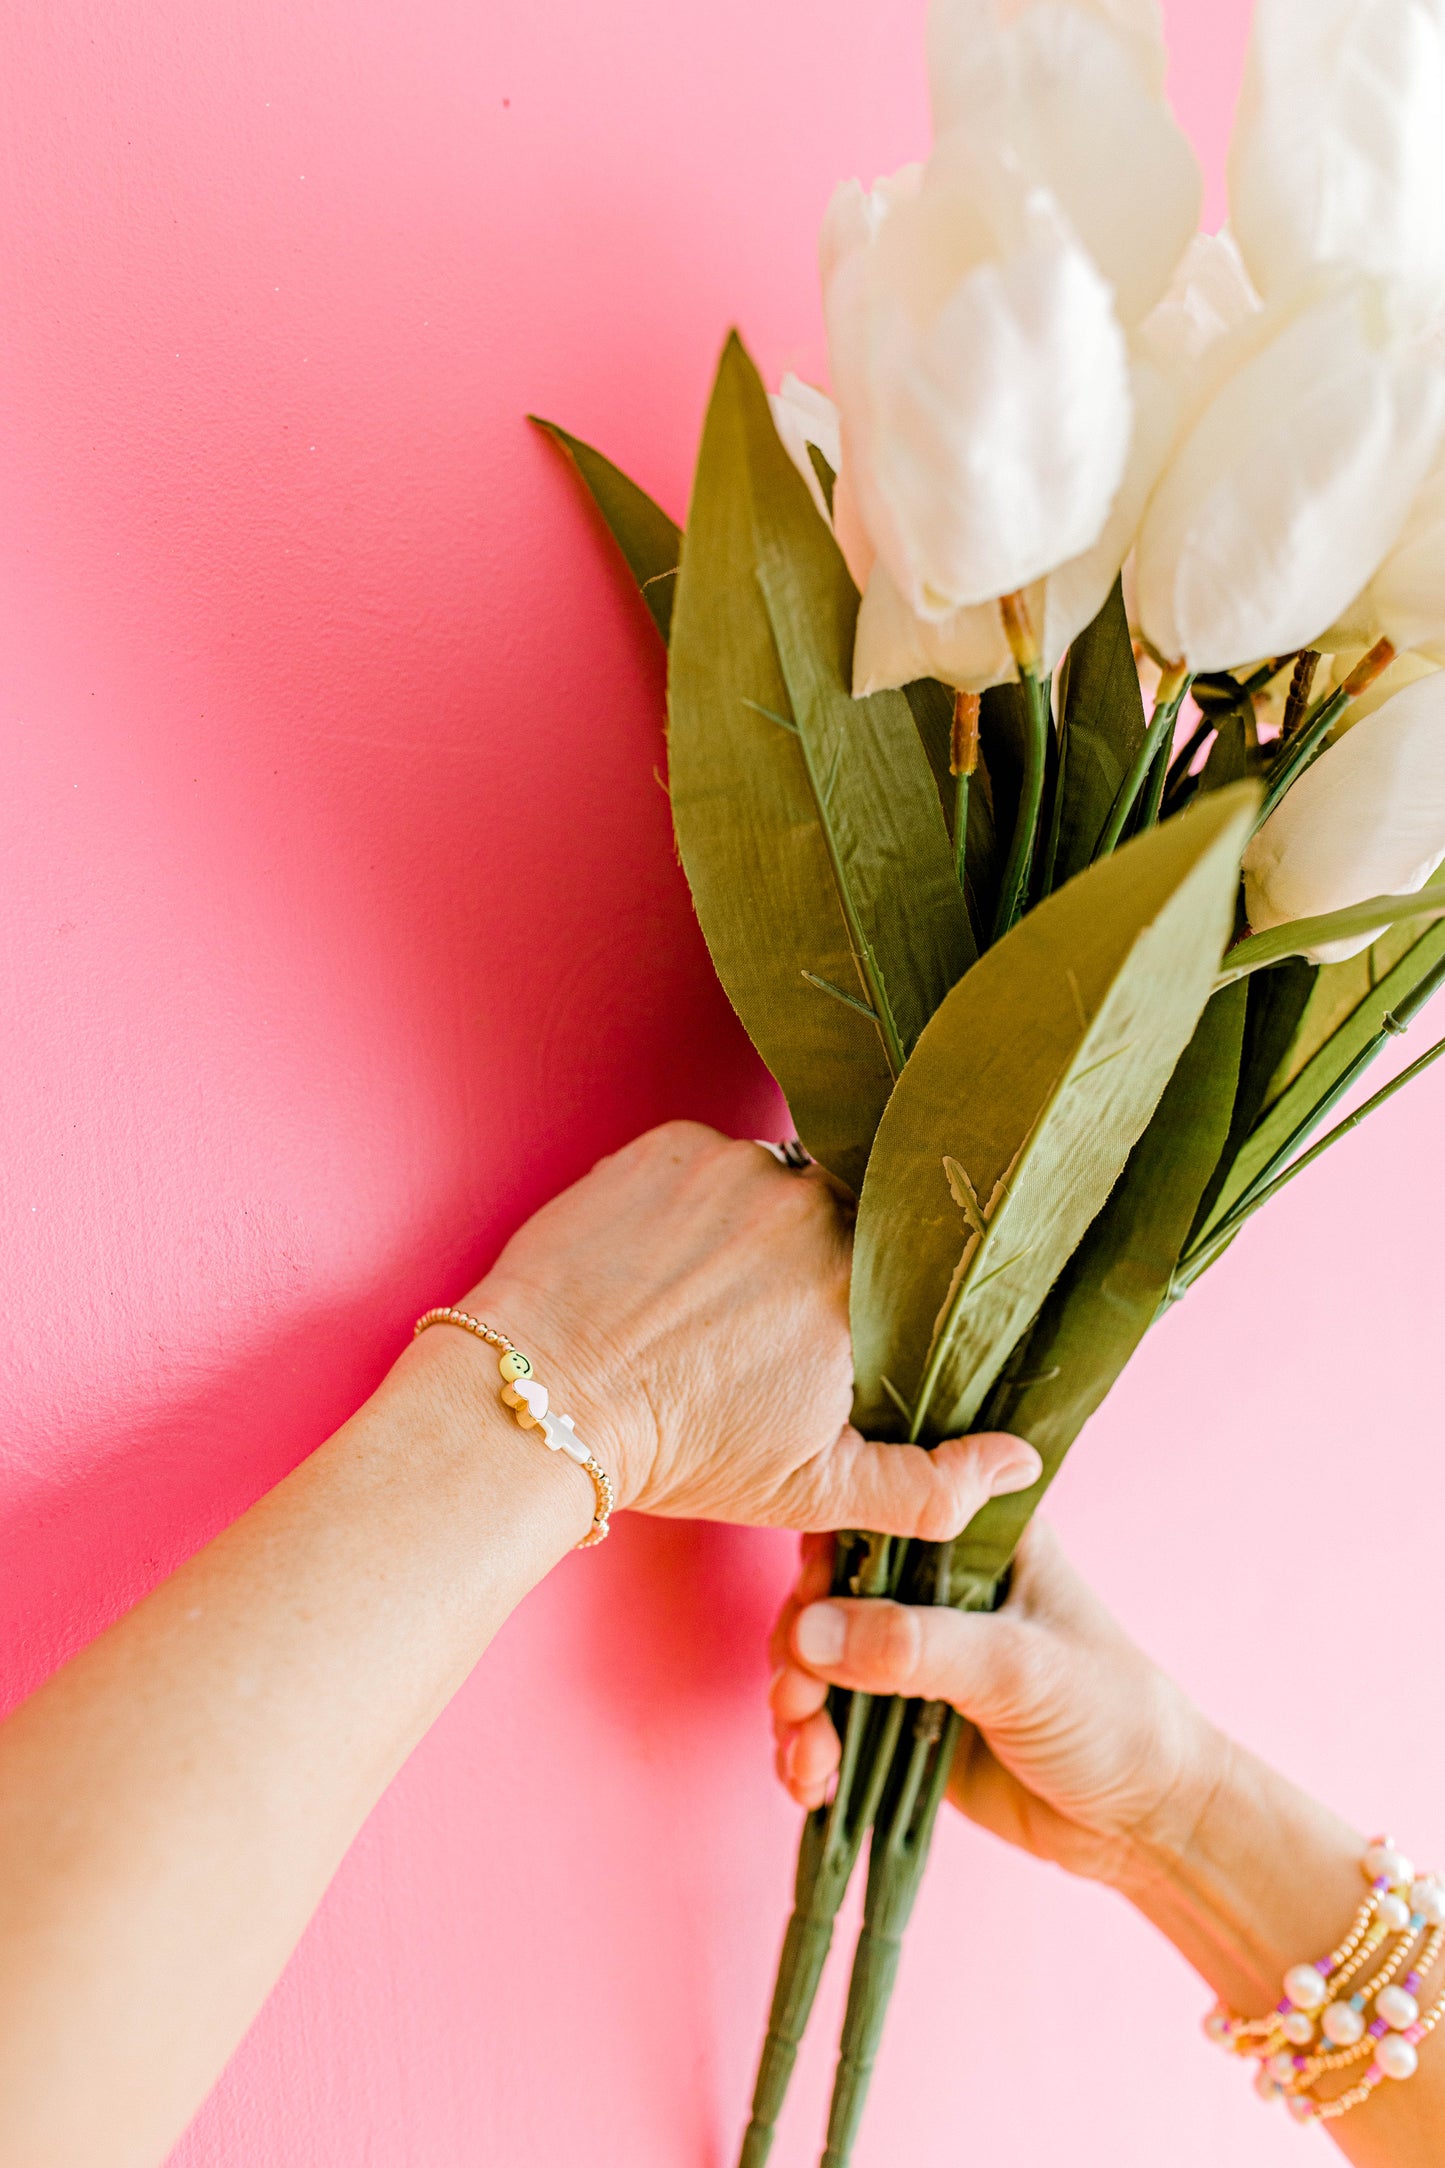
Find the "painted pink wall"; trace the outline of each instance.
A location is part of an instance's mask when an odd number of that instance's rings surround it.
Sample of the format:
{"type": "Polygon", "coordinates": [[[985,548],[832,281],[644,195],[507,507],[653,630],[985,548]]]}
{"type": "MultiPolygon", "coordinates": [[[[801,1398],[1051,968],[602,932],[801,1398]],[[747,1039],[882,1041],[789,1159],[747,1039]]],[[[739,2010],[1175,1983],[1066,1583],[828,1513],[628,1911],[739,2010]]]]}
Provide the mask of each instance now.
{"type": "MultiPolygon", "coordinates": [[[[9,9],[0,37],[3,341],[0,946],[6,1348],[0,1373],[0,1646],[13,1699],[313,1447],[381,1372],[420,1306],[459,1291],[523,1213],[608,1145],[679,1111],[751,1133],[774,1103],[712,980],[673,858],[660,788],[660,657],[557,462],[521,420],[534,407],[600,441],[680,512],[711,362],[733,318],[770,368],[820,366],[812,236],[834,177],[889,167],[923,143],[922,0],[628,0],[621,6],[239,0],[9,9]]],[[[781,1921],[796,1821],[769,1779],[762,1636],[791,1558],[782,1538],[638,1523],[538,1592],[379,1807],[278,1991],[176,2160],[181,2168],[725,2167],[738,2125],[781,1921]]],[[[1346,1629],[1326,1668],[1289,1628],[1314,1593],[1351,1583],[1410,1594],[1436,1576],[1439,1123],[1445,1083],[1432,1081],[1296,1191],[1151,1342],[1058,1490],[1056,1518],[1122,1612],[1218,1713],[1356,1814],[1445,1854],[1445,1752],[1400,1637],[1346,1629]]],[[[1123,1909],[949,1827],[913,1939],[860,2168],[998,2158],[1130,2168],[1285,2162],[1299,2144],[1195,2038],[1202,1991],[1123,1909]]],[[[1240,0],[1173,0],[1180,106],[1217,170],[1244,25],[1240,0]]],[[[812,2161],[839,2005],[835,1981],[789,2115],[779,2168],[812,2161]]]]}

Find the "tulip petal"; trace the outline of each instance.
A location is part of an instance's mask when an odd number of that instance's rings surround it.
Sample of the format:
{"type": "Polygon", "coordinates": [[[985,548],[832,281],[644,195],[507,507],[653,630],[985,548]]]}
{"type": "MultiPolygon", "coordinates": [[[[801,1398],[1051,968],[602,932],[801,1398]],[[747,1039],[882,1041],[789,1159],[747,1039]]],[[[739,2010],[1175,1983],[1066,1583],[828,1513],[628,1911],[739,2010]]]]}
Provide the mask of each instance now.
{"type": "Polygon", "coordinates": [[[935,17],[935,125],[962,127],[976,144],[989,139],[1051,193],[1078,238],[1114,289],[1117,312],[1126,326],[1138,323],[1162,296],[1197,223],[1201,197],[1200,169],[1187,140],[1139,67],[1132,44],[1102,16],[1065,0],[1035,0],[998,37],[984,65],[974,38],[966,58],[951,54],[945,67],[935,17]]]}
{"type": "Polygon", "coordinates": [[[1366,585],[1396,538],[1435,449],[1445,408],[1445,383],[1423,345],[1391,342],[1367,281],[1335,280],[1249,322],[1206,357],[1221,385],[1175,451],[1145,516],[1138,545],[1137,594],[1143,630],[1159,652],[1196,670],[1223,669],[1311,644],[1366,585]],[[1232,373],[1226,364],[1235,349],[1244,358],[1232,373]]]}
{"type": "Polygon", "coordinates": [[[769,403],[780,440],[810,492],[821,517],[831,525],[831,516],[820,480],[809,453],[809,445],[815,445],[836,477],[841,461],[840,425],[837,407],[827,395],[790,372],[783,376],[778,392],[769,396],[769,403]]]}
{"type": "Polygon", "coordinates": [[[1162,372],[1141,357],[1132,369],[1134,425],[1124,476],[1099,540],[1087,551],[1051,572],[1043,584],[1044,602],[1040,639],[1043,669],[1053,671],[1072,642],[1099,614],[1132,547],[1143,511],[1171,447],[1179,413],[1178,387],[1162,372]]]}
{"type": "MultiPolygon", "coordinates": [[[[1259,932],[1293,920],[1319,916],[1377,896],[1415,893],[1445,859],[1445,673],[1437,672],[1406,687],[1334,743],[1303,775],[1252,841],[1244,857],[1246,911],[1252,928],[1259,932]]],[[[1314,962],[1337,962],[1369,946],[1379,928],[1310,951],[1314,962]]]]}
{"type": "Polygon", "coordinates": [[[863,595],[855,638],[853,692],[856,698],[930,677],[963,691],[981,692],[1015,677],[1016,671],[997,602],[973,605],[937,622],[921,619],[907,604],[881,560],[875,565],[863,595]]]}
{"type": "Polygon", "coordinates": [[[938,147],[917,196],[892,204],[871,240],[834,252],[825,297],[833,378],[844,417],[845,454],[868,533],[916,613],[941,620],[962,607],[1021,588],[1096,542],[1122,476],[1131,425],[1127,354],[1108,287],[1044,190],[1029,187],[1006,161],[954,137],[938,147]]]}
{"type": "Polygon", "coordinates": [[[1230,219],[1259,293],[1272,300],[1315,267],[1338,264],[1389,281],[1413,322],[1422,323],[1445,302],[1445,0],[1258,0],[1229,162],[1230,219]]]}
{"type": "Polygon", "coordinates": [[[1366,607],[1376,637],[1383,635],[1400,651],[1419,650],[1437,662],[1445,662],[1445,462],[1438,461],[1414,502],[1402,533],[1371,584],[1366,607]]]}

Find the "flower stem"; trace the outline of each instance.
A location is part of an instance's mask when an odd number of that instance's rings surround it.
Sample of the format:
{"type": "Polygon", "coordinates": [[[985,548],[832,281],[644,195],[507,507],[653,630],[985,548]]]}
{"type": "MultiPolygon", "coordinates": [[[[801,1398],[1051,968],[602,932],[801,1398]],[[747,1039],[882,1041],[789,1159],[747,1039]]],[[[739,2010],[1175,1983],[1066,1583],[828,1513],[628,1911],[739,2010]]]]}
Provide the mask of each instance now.
{"type": "Polygon", "coordinates": [[[873,1836],[863,1925],[855,1954],[822,2168],[848,2168],[866,2100],[901,1953],[902,1936],[914,1906],[963,1723],[957,1711],[940,1702],[914,1702],[912,1720],[873,1836]]]}
{"type": "Polygon", "coordinates": [[[959,890],[966,896],[965,877],[969,791],[970,781],[978,765],[980,700],[979,694],[955,691],[950,752],[950,771],[955,780],[954,825],[954,867],[959,890]]]}
{"type": "Polygon", "coordinates": [[[873,1822],[901,1727],[903,1704],[857,1694],[850,1696],[837,1789],[831,1804],[808,1815],[800,1846],[793,1911],[787,1929],[739,2168],[763,2168],[774,2142],[776,2126],[831,1944],[834,1924],[867,1833],[873,1822]]]}
{"type": "Polygon", "coordinates": [[[1364,692],[1395,658],[1395,648],[1384,638],[1373,646],[1339,687],[1316,702],[1287,742],[1281,743],[1256,825],[1263,825],[1298,778],[1323,747],[1326,736],[1352,699],[1364,692]]]}
{"type": "Polygon", "coordinates": [[[1024,763],[1019,805],[1000,892],[994,930],[995,941],[1007,933],[1021,915],[1029,879],[1045,779],[1050,718],[1048,683],[1031,668],[1020,671],[1027,702],[1027,721],[1024,750],[1024,763]]]}
{"type": "Polygon", "coordinates": [[[1237,1199],[1226,1215],[1177,1266],[1165,1304],[1178,1300],[1223,1251],[1246,1220],[1327,1147],[1360,1122],[1437,1057],[1445,1041],[1432,1048],[1297,1159],[1291,1157],[1339,1102],[1346,1096],[1392,1037],[1402,1036],[1425,1005],[1445,983],[1444,956],[1383,1019],[1379,1030],[1356,1054],[1330,1089],[1316,1102],[1237,1199]]]}
{"type": "Polygon", "coordinates": [[[1116,793],[1110,812],[1093,854],[1095,863],[1110,855],[1117,846],[1139,794],[1165,746],[1171,742],[1174,723],[1192,678],[1181,664],[1168,669],[1160,679],[1151,722],[1116,793]]]}

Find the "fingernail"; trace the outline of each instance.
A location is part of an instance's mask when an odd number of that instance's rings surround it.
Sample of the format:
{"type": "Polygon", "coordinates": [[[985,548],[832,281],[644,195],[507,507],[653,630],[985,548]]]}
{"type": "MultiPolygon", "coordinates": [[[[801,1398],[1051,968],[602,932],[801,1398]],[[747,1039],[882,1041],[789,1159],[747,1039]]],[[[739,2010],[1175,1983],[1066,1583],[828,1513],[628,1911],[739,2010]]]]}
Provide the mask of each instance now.
{"type": "Polygon", "coordinates": [[[810,1606],[801,1612],[794,1627],[795,1648],[805,1661],[824,1666],[837,1663],[843,1654],[846,1641],[846,1616],[836,1605],[820,1603],[810,1606]]]}
{"type": "Polygon", "coordinates": [[[991,1469],[988,1476],[989,1496],[996,1496],[1014,1493],[1031,1486],[1042,1474],[1042,1463],[1039,1453],[1032,1447],[1020,1442],[1005,1452],[991,1469]]]}

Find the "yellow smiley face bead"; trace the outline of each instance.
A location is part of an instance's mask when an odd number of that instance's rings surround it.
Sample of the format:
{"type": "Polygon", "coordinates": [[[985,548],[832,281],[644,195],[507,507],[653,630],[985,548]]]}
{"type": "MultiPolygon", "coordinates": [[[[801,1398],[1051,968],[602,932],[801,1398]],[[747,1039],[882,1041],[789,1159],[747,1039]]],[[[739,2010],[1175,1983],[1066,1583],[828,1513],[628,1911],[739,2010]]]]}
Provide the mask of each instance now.
{"type": "Polygon", "coordinates": [[[501,1356],[499,1363],[499,1371],[504,1382],[509,1384],[520,1378],[526,1378],[532,1376],[532,1365],[525,1355],[514,1349],[508,1351],[501,1356]]]}

